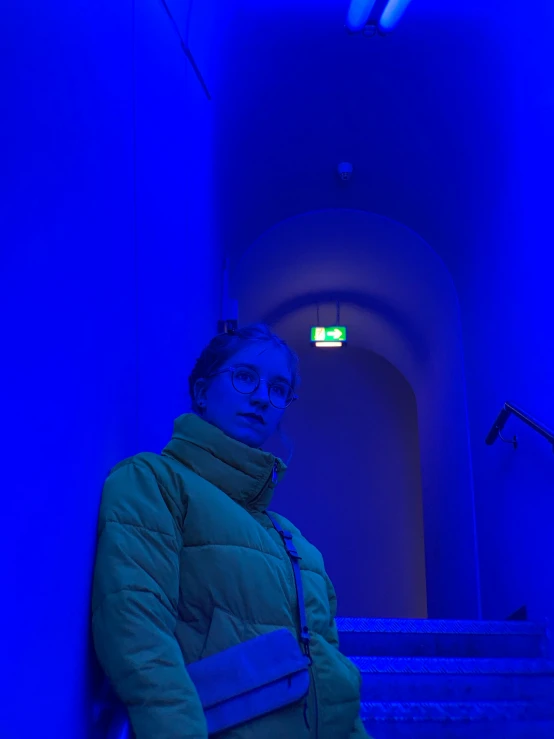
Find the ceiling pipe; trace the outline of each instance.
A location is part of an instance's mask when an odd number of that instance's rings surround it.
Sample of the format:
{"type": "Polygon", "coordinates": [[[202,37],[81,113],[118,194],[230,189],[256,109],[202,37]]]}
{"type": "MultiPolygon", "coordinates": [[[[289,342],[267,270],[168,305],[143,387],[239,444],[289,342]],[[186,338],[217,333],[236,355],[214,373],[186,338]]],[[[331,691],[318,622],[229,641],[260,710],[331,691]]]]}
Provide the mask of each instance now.
{"type": "Polygon", "coordinates": [[[379,22],[378,28],[381,33],[389,33],[394,30],[400,19],[404,13],[411,0],[389,0],[389,1],[384,9],[379,22]]]}
{"type": "Polygon", "coordinates": [[[377,0],[351,0],[347,18],[347,26],[350,31],[355,32],[363,30],[368,23],[371,12],[377,0]]]}

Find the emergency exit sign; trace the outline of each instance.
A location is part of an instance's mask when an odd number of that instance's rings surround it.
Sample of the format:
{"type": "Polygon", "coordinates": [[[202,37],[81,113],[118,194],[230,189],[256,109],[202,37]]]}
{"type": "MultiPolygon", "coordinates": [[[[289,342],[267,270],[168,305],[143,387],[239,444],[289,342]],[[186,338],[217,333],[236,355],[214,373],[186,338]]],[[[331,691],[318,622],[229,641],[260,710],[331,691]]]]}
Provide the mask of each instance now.
{"type": "Polygon", "coordinates": [[[329,327],[312,327],[311,332],[311,342],[317,344],[326,344],[341,345],[347,341],[347,330],[345,326],[331,326],[329,327]]]}

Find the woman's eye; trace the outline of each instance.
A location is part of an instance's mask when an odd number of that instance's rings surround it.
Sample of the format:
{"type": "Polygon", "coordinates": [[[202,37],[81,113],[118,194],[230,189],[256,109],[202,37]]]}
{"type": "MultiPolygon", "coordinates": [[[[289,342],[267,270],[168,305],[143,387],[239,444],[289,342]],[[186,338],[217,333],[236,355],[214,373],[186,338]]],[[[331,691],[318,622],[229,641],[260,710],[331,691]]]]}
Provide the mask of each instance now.
{"type": "Polygon", "coordinates": [[[236,376],[239,380],[247,382],[252,381],[253,381],[253,374],[250,372],[246,370],[239,370],[236,374],[236,376]]]}

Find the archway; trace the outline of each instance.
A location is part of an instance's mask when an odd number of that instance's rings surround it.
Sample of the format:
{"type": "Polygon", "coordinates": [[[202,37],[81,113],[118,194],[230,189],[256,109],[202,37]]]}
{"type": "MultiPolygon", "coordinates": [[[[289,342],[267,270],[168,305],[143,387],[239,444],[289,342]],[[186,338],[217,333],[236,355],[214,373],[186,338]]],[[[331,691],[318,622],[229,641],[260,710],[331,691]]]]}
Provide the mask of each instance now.
{"type": "Polygon", "coordinates": [[[474,618],[480,615],[472,473],[469,445],[459,307],[456,292],[448,270],[426,242],[405,226],[369,212],[346,210],[328,210],[307,213],[282,222],[263,234],[233,265],[231,293],[238,300],[241,322],[265,320],[275,325],[288,317],[288,337],[296,347],[308,340],[309,325],[315,322],[315,303],[332,305],[338,299],[349,312],[349,346],[378,353],[400,371],[414,390],[417,406],[421,467],[428,615],[433,618],[474,618]],[[310,308],[313,312],[312,321],[289,319],[310,308]]]}

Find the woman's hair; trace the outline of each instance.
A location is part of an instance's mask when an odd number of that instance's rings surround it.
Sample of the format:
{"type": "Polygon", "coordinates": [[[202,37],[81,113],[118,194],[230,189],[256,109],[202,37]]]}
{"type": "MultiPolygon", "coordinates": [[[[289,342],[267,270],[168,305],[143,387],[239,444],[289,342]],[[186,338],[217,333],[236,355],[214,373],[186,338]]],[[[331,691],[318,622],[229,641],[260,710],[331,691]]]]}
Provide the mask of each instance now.
{"type": "Polygon", "coordinates": [[[189,377],[189,393],[191,398],[193,411],[198,414],[199,410],[195,394],[195,386],[198,379],[207,378],[221,368],[240,350],[249,344],[269,342],[283,350],[287,356],[291,373],[291,383],[294,391],[299,385],[298,357],[294,351],[265,324],[258,323],[248,325],[229,332],[216,335],[203,350],[194,367],[189,377]]]}

